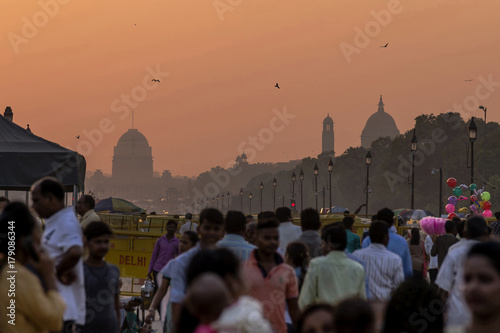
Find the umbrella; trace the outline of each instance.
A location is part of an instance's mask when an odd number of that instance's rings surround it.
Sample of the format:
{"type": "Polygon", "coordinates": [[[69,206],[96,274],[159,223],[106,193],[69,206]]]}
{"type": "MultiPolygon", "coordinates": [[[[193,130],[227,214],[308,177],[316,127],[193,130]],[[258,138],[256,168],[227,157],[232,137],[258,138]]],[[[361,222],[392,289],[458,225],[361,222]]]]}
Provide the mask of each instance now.
{"type": "Polygon", "coordinates": [[[332,208],[329,213],[333,214],[338,213],[345,213],[343,212],[347,210],[347,208],[339,206],[336,206],[332,207],[332,208]]]}
{"type": "Polygon", "coordinates": [[[95,206],[94,210],[97,212],[108,211],[111,213],[140,213],[145,212],[145,210],[126,200],[118,198],[110,197],[99,201],[95,206]]]}
{"type": "Polygon", "coordinates": [[[419,209],[413,210],[410,209],[405,212],[402,212],[398,215],[401,216],[403,219],[408,220],[420,220],[425,217],[429,216],[433,216],[435,215],[431,212],[426,210],[423,210],[419,209]]]}

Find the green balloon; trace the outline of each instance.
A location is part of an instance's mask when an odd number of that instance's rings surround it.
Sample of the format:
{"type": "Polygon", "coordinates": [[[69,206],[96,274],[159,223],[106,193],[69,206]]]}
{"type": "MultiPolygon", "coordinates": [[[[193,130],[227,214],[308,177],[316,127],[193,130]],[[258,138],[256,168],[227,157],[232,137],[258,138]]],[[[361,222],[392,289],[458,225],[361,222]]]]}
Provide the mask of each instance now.
{"type": "Polygon", "coordinates": [[[485,201],[489,201],[491,197],[489,192],[483,192],[481,195],[482,200],[485,201]]]}
{"type": "Polygon", "coordinates": [[[457,186],[457,188],[456,186],[453,190],[453,192],[457,197],[461,195],[462,193],[462,192],[461,188],[457,186]]]}
{"type": "Polygon", "coordinates": [[[469,187],[471,191],[473,191],[477,189],[477,185],[473,183],[469,185],[469,187]]]}

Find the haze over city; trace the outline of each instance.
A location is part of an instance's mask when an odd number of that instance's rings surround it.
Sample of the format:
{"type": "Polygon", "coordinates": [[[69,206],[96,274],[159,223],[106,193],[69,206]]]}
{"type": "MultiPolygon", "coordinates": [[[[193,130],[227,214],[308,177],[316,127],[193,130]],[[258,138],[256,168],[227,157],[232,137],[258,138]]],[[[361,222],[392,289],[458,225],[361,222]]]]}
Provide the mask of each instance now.
{"type": "MultiPolygon", "coordinates": [[[[329,113],[335,124],[335,152],[338,157],[346,148],[359,146],[361,132],[368,117],[376,111],[380,93],[384,96],[385,110],[392,115],[402,134],[414,127],[414,118],[423,113],[459,112],[465,118],[483,116],[480,110],[471,111],[454,109],[454,104],[463,105],[466,97],[474,94],[482,80],[500,82],[498,30],[496,19],[500,6],[497,1],[362,1],[232,1],[192,1],[188,2],[146,1],[91,1],[69,1],[52,10],[54,14],[30,36],[23,35],[26,23],[43,10],[39,3],[0,3],[0,10],[5,14],[1,23],[0,85],[2,105],[13,107],[16,123],[22,126],[29,124],[35,134],[82,153],[87,161],[87,170],[101,169],[107,173],[111,172],[113,149],[121,135],[132,126],[131,112],[113,112],[127,104],[121,98],[147,82],[147,94],[134,108],[134,126],[146,136],[153,151],[155,171],[170,170],[173,175],[193,176],[218,165],[225,167],[239,154],[238,147],[265,127],[269,127],[275,110],[284,110],[295,116],[256,156],[252,162],[275,162],[299,159],[320,154],[322,121],[329,113]],[[355,38],[371,22],[380,22],[379,31],[371,32],[366,46],[358,47],[355,38]],[[93,143],[84,134],[100,128],[102,119],[107,119],[108,132],[93,143]],[[346,56],[342,50],[341,43],[346,43],[360,51],[346,56]],[[78,149],[79,139],[92,143],[90,149],[78,149]],[[380,16],[383,10],[389,13],[389,17],[380,16]],[[154,78],[162,82],[149,82],[154,78]]],[[[488,121],[500,121],[496,111],[500,106],[497,98],[489,98],[488,121]]]]}

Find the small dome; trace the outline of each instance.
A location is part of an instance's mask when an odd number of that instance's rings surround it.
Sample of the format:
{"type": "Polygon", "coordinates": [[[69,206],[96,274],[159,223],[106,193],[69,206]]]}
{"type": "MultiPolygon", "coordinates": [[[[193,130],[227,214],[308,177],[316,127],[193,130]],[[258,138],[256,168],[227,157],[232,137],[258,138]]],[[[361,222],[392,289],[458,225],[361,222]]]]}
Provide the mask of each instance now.
{"type": "Polygon", "coordinates": [[[141,143],[146,145],[149,146],[148,140],[146,138],[143,134],[136,129],[129,129],[127,132],[122,135],[118,141],[117,146],[118,146],[129,143],[141,143]]]}
{"type": "Polygon", "coordinates": [[[382,137],[389,137],[392,139],[399,135],[400,133],[394,120],[393,117],[384,111],[384,106],[381,94],[380,98],[378,110],[377,112],[370,116],[362,132],[361,139],[361,145],[366,148],[368,148],[371,146],[372,142],[382,137]]]}
{"type": "Polygon", "coordinates": [[[329,115],[329,113],[325,119],[324,119],[323,123],[324,125],[328,124],[333,125],[333,120],[329,115]]]}

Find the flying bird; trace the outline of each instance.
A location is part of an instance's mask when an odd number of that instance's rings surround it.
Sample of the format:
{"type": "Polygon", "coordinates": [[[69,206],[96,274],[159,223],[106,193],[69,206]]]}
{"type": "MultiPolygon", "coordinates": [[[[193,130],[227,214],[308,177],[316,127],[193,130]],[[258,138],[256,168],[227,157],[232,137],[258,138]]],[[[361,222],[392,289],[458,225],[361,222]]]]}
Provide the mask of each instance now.
{"type": "Polygon", "coordinates": [[[276,88],[280,89],[279,84],[277,82],[275,85],[276,88]]]}
{"type": "Polygon", "coordinates": [[[473,81],[473,79],[466,79],[465,82],[469,82],[473,81]]]}
{"type": "Polygon", "coordinates": [[[389,45],[388,44],[387,42],[384,46],[379,46],[385,48],[389,45]]]}
{"type": "Polygon", "coordinates": [[[78,139],[81,137],[79,135],[75,137],[78,139]]]}
{"type": "Polygon", "coordinates": [[[157,82],[160,83],[160,80],[156,79],[152,79],[153,82],[157,82]]]}

